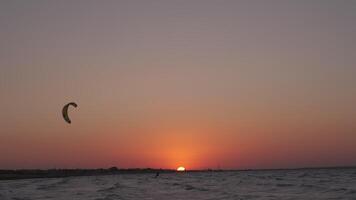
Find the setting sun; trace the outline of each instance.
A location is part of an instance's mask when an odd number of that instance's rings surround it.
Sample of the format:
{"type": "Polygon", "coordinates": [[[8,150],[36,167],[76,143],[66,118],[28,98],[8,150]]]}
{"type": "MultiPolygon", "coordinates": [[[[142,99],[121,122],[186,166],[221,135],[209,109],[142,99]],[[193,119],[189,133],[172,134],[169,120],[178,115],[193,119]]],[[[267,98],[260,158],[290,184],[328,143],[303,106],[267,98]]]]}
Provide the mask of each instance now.
{"type": "Polygon", "coordinates": [[[177,168],[177,172],[178,171],[182,172],[185,171],[185,167],[181,166],[177,168]]]}

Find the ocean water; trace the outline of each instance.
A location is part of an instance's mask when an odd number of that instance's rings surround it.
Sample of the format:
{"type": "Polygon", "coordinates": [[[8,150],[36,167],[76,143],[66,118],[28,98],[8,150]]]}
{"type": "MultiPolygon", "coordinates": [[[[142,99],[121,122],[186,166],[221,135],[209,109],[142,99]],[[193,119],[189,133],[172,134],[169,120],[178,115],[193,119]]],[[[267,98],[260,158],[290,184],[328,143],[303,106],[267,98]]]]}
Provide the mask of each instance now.
{"type": "Polygon", "coordinates": [[[356,169],[351,168],[347,169],[325,169],[291,170],[251,171],[217,172],[195,172],[173,173],[161,174],[158,178],[154,178],[154,174],[133,174],[55,178],[48,178],[20,180],[6,180],[0,181],[0,200],[39,200],[43,199],[78,200],[125,200],[140,199],[163,200],[187,200],[191,199],[195,200],[232,199],[236,200],[243,199],[252,200],[269,199],[311,199],[315,200],[328,199],[345,199],[349,200],[356,199],[356,169]]]}

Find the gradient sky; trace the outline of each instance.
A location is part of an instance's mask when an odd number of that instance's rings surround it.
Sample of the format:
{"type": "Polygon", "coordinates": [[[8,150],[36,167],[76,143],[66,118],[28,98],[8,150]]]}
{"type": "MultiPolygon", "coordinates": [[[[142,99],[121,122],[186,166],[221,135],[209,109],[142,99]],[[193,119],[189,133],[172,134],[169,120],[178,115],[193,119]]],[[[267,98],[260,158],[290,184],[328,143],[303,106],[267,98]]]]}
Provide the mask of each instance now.
{"type": "Polygon", "coordinates": [[[211,1],[207,0],[177,1],[17,1],[0,1],[0,168],[25,168],[120,167],[140,167],[173,168],[182,165],[189,169],[212,168],[269,168],[356,165],[356,1],[299,0],[293,1],[211,1]],[[70,110],[72,125],[65,123],[61,115],[62,105],[74,100],[80,107],[70,110]]]}

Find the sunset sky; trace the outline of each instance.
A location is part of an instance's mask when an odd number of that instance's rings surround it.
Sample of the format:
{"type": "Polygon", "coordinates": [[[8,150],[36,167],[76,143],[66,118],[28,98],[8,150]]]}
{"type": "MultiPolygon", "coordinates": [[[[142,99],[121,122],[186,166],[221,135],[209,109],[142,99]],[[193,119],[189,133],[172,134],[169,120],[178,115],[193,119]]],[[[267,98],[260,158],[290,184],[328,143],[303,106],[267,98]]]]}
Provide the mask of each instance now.
{"type": "Polygon", "coordinates": [[[218,0],[86,1],[5,1],[0,3],[0,169],[27,168],[91,168],[116,166],[120,168],[142,167],[165,168],[185,167],[189,169],[219,168],[224,169],[268,168],[283,168],[356,165],[356,1],[339,0],[251,1],[218,0]],[[78,103],[78,108],[69,110],[72,124],[68,124],[62,119],[61,108],[70,101],[78,103]]]}

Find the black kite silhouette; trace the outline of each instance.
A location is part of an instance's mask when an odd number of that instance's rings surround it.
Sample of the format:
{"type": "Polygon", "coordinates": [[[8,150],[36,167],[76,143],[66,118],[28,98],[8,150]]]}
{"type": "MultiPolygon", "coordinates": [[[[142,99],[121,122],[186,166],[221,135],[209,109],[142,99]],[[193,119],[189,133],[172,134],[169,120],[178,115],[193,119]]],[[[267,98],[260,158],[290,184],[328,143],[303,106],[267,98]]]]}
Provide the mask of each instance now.
{"type": "Polygon", "coordinates": [[[62,112],[63,117],[66,122],[70,124],[71,122],[71,121],[68,115],[68,110],[69,106],[72,106],[76,108],[77,106],[77,104],[73,102],[71,102],[67,104],[63,107],[62,112]]]}

